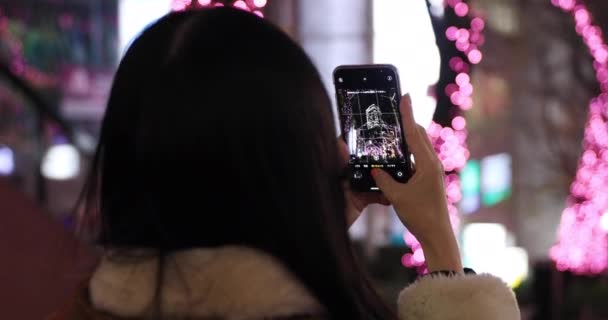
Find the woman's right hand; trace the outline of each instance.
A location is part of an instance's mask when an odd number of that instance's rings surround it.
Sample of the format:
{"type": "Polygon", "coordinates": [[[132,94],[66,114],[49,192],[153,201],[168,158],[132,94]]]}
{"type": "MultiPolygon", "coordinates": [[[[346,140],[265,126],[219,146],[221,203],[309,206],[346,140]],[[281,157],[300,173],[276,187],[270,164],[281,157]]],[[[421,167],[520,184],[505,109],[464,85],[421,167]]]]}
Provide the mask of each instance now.
{"type": "Polygon", "coordinates": [[[462,272],[462,266],[456,240],[450,222],[445,191],[443,166],[438,158],[425,129],[415,123],[409,94],[401,98],[400,109],[405,136],[408,146],[415,158],[416,171],[407,183],[399,183],[383,170],[373,169],[372,175],[376,183],[386,197],[394,207],[400,219],[408,229],[420,242],[425,255],[429,271],[450,270],[448,271],[462,272]]]}

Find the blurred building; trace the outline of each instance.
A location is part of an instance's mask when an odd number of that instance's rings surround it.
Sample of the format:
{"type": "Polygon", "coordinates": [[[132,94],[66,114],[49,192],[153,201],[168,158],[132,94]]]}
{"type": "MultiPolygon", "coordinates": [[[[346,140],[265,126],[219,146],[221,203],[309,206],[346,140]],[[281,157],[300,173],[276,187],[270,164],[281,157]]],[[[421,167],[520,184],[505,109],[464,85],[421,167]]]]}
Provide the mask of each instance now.
{"type": "Polygon", "coordinates": [[[76,151],[68,145],[71,130],[82,132],[82,146],[92,150],[118,57],[117,50],[117,2],[72,0],[67,1],[31,0],[18,1],[2,0],[0,4],[0,62],[4,71],[0,77],[0,144],[7,150],[11,150],[13,164],[9,177],[20,189],[43,203],[58,217],[68,215],[73,208],[87,163],[86,157],[80,158],[76,151]],[[44,171],[41,163],[44,157],[49,160],[44,171]],[[54,145],[57,152],[47,153],[54,145]],[[59,122],[55,116],[60,116],[63,120],[59,122]]]}

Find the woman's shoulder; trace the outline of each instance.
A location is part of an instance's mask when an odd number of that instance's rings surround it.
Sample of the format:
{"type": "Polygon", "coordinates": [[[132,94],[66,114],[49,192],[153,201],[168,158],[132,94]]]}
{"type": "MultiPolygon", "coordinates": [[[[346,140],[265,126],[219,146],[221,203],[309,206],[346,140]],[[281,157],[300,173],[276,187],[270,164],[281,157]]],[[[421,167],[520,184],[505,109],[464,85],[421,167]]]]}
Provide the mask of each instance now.
{"type": "Polygon", "coordinates": [[[404,289],[399,296],[398,300],[399,320],[429,320],[440,319],[445,320],[456,319],[479,320],[485,319],[504,320],[520,320],[520,314],[517,302],[514,294],[510,287],[500,279],[488,274],[469,274],[452,276],[438,275],[423,277],[404,289]]]}
{"type": "MultiPolygon", "coordinates": [[[[48,318],[45,320],[126,320],[128,319],[124,318],[106,313],[102,311],[95,309],[90,300],[88,290],[88,286],[79,289],[64,305],[48,318]]],[[[266,319],[269,320],[329,320],[325,317],[320,315],[292,315],[294,316],[281,317],[266,319]]],[[[194,320],[228,320],[221,317],[202,317],[200,318],[191,318],[194,320]]],[[[146,320],[143,318],[130,318],[128,320],[146,320]]]]}
{"type": "MultiPolygon", "coordinates": [[[[182,318],[207,320],[232,319],[244,314],[250,319],[287,320],[324,320],[322,307],[299,280],[277,260],[256,250],[238,247],[225,247],[213,249],[195,249],[184,251],[171,257],[173,262],[165,270],[165,282],[162,286],[163,311],[170,315],[169,319],[182,318]],[[273,283],[273,290],[268,290],[268,283],[273,283]]],[[[150,314],[154,304],[156,269],[156,260],[120,260],[103,258],[93,274],[63,307],[48,320],[97,320],[144,319],[150,314]]]]}

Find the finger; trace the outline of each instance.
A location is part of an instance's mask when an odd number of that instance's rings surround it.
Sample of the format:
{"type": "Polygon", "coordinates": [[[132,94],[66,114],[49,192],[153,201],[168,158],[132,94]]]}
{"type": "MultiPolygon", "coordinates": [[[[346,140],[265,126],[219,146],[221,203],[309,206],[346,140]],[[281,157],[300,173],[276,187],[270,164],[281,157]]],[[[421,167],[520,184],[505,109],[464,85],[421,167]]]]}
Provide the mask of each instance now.
{"type": "Polygon", "coordinates": [[[417,129],[420,136],[420,139],[424,142],[425,150],[425,157],[423,161],[425,162],[429,162],[438,161],[438,156],[425,128],[419,125],[417,129]]]}
{"type": "Polygon", "coordinates": [[[423,160],[423,163],[426,163],[430,165],[434,165],[443,169],[443,167],[438,157],[438,156],[425,128],[421,126],[417,126],[419,127],[417,128],[422,140],[424,141],[426,151],[426,155],[427,157],[423,160]]]}
{"type": "Polygon", "coordinates": [[[421,140],[424,142],[425,150],[432,153],[435,153],[434,148],[426,130],[423,126],[419,125],[417,125],[417,130],[421,140]]]}
{"type": "Polygon", "coordinates": [[[423,141],[418,133],[417,126],[413,116],[411,101],[410,97],[407,94],[402,97],[400,104],[400,110],[402,121],[402,126],[404,130],[405,134],[406,143],[408,147],[413,154],[416,159],[423,157],[423,153],[425,152],[425,146],[423,141]]]}
{"type": "Polygon", "coordinates": [[[395,180],[387,173],[383,170],[379,169],[372,169],[371,174],[376,184],[380,189],[389,201],[392,201],[394,199],[393,195],[397,192],[397,188],[399,188],[401,184],[395,180]]]}

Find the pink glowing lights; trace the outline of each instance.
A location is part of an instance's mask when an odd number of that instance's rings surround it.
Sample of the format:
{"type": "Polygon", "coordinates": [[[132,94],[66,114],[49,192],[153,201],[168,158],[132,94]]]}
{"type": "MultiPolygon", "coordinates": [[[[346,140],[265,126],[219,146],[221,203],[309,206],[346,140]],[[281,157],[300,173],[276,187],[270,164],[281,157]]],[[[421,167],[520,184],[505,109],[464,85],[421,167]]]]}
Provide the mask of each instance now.
{"type": "Polygon", "coordinates": [[[261,10],[266,6],[268,0],[243,0],[229,1],[207,0],[172,0],[171,7],[173,11],[181,11],[192,8],[201,7],[222,7],[228,5],[242,10],[251,12],[261,17],[265,17],[264,16],[261,10]]]}
{"type": "MultiPolygon", "coordinates": [[[[462,112],[470,109],[474,106],[472,96],[474,90],[469,73],[470,66],[481,62],[483,58],[482,52],[478,49],[483,45],[484,38],[482,33],[485,27],[485,21],[479,17],[472,17],[470,28],[461,28],[454,26],[449,26],[445,32],[446,38],[454,43],[455,46],[465,57],[456,56],[449,59],[449,67],[457,74],[454,82],[447,85],[444,91],[451,101],[455,108],[462,112]]],[[[470,155],[469,151],[466,145],[467,134],[465,117],[457,116],[452,119],[451,127],[445,127],[433,122],[427,130],[446,172],[446,192],[451,223],[454,230],[458,230],[460,222],[456,205],[462,198],[462,194],[459,177],[457,172],[464,167],[470,155]]],[[[406,233],[404,239],[413,252],[412,254],[405,254],[402,258],[402,264],[407,267],[416,267],[419,273],[426,273],[424,257],[420,244],[410,233],[406,233]]],[[[463,17],[472,15],[470,7],[461,0],[447,0],[446,5],[453,9],[457,16],[463,17]]]]}
{"type": "Polygon", "coordinates": [[[551,0],[552,4],[573,15],[576,23],[576,31],[582,38],[594,60],[593,66],[602,91],[599,96],[591,100],[589,107],[589,118],[585,129],[583,145],[584,150],[579,162],[576,177],[570,188],[570,195],[567,201],[567,205],[562,214],[560,225],[558,229],[558,242],[550,249],[550,255],[559,270],[564,271],[570,271],[577,274],[594,275],[608,271],[608,195],[606,191],[608,187],[608,122],[606,118],[608,114],[608,47],[602,38],[602,30],[592,23],[592,17],[586,6],[581,1],[569,0],[551,0]]]}
{"type": "Polygon", "coordinates": [[[184,10],[189,6],[191,5],[191,0],[173,0],[171,7],[172,10],[175,11],[180,11],[184,10]]]}
{"type": "Polygon", "coordinates": [[[454,57],[450,59],[449,64],[450,68],[456,72],[468,72],[469,65],[461,58],[459,57],[454,57]]]}
{"type": "Polygon", "coordinates": [[[257,7],[258,8],[262,8],[267,5],[267,0],[253,0],[253,5],[257,7]]]}
{"type": "Polygon", "coordinates": [[[451,26],[446,29],[446,36],[449,40],[454,41],[457,39],[458,39],[458,33],[459,29],[457,27],[451,26]]]}
{"type": "Polygon", "coordinates": [[[454,6],[454,10],[457,15],[461,17],[465,17],[469,12],[469,8],[467,4],[463,2],[459,3],[458,3],[454,6]]]}
{"type": "Polygon", "coordinates": [[[465,118],[461,116],[456,116],[452,121],[452,127],[456,130],[464,130],[466,126],[466,122],[465,118]]]}
{"type": "Polygon", "coordinates": [[[481,62],[483,56],[482,55],[481,51],[477,49],[474,49],[470,51],[469,52],[467,55],[469,59],[469,61],[473,64],[477,64],[481,62]]]}
{"type": "Polygon", "coordinates": [[[470,79],[469,75],[465,73],[459,73],[456,77],[456,84],[457,82],[458,86],[462,86],[469,83],[470,79]]]}
{"type": "Polygon", "coordinates": [[[236,8],[248,11],[250,10],[246,2],[242,0],[238,0],[233,3],[233,6],[236,8]]]}
{"type": "MultiPolygon", "coordinates": [[[[470,28],[460,28],[453,26],[448,27],[445,34],[447,39],[455,43],[455,47],[465,55],[467,62],[460,57],[454,57],[450,59],[449,65],[452,70],[459,73],[456,79],[456,85],[451,84],[446,87],[446,92],[453,104],[463,110],[468,110],[472,107],[473,103],[472,99],[473,89],[468,72],[471,65],[479,64],[483,60],[483,55],[479,48],[483,43],[484,39],[482,32],[485,27],[485,23],[483,19],[479,17],[474,17],[471,21],[470,28]]],[[[463,13],[466,7],[466,12],[470,14],[469,8],[465,3],[460,0],[451,0],[447,2],[455,11],[459,8],[463,13]]]]}
{"type": "Polygon", "coordinates": [[[485,27],[485,21],[482,19],[478,17],[475,18],[471,20],[471,28],[476,32],[482,32],[485,27]]]}

